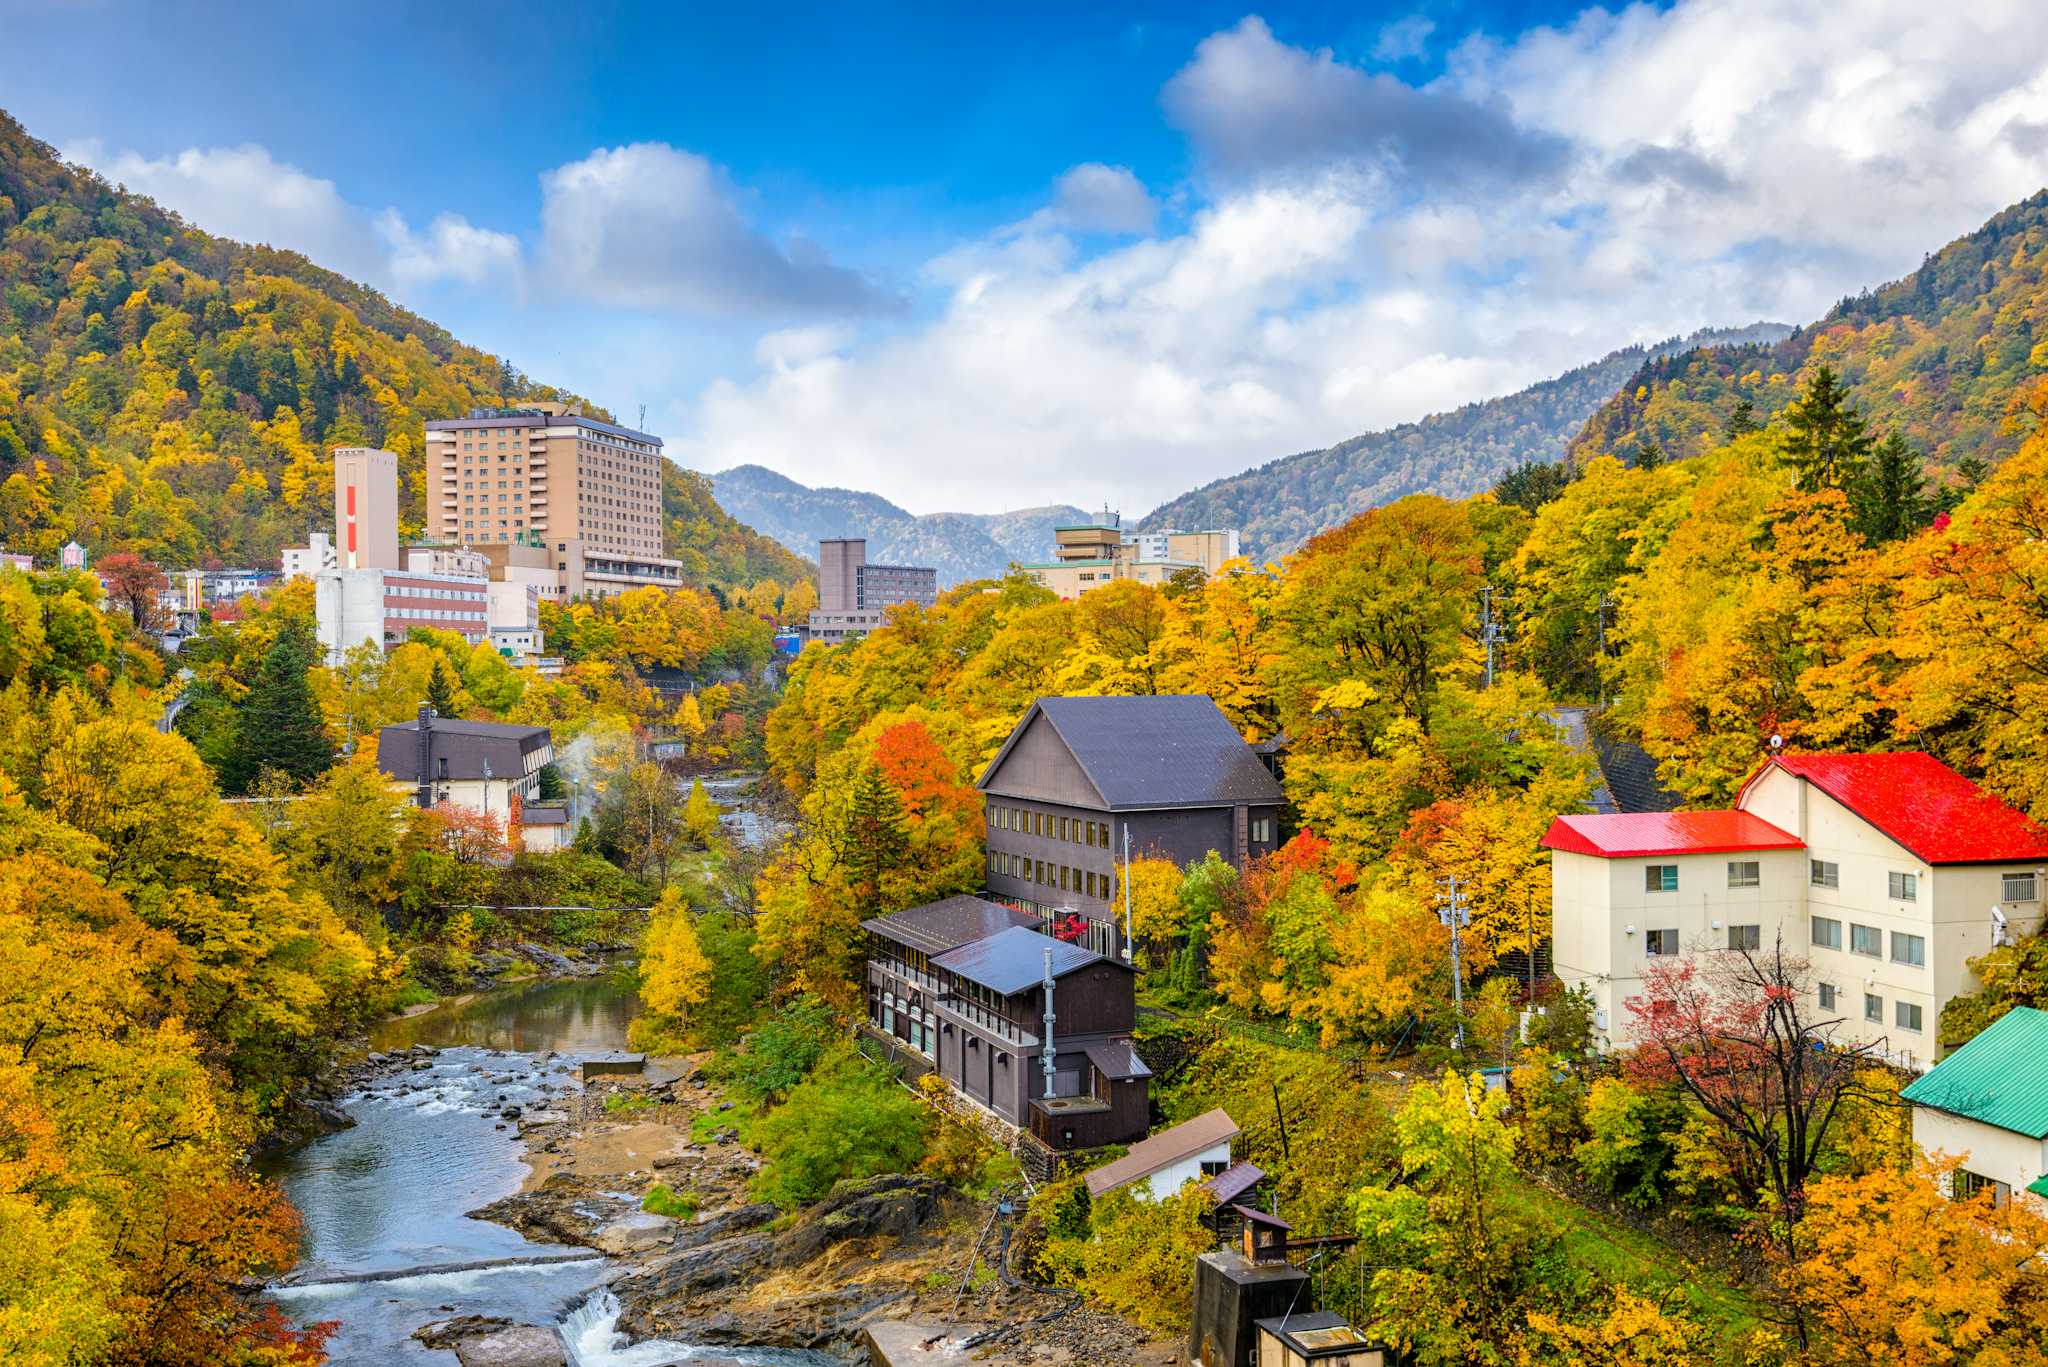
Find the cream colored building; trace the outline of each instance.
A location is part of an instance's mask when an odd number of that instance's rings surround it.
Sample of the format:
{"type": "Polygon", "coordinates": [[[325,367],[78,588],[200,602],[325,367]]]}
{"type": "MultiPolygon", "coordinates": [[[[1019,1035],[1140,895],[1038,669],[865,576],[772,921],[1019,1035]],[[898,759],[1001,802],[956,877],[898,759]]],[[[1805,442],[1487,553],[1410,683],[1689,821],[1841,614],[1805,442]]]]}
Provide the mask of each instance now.
{"type": "Polygon", "coordinates": [[[386,449],[339,447],[332,452],[335,484],[337,568],[346,569],[400,569],[401,565],[398,536],[399,511],[396,455],[386,449]]]}
{"type": "Polygon", "coordinates": [[[673,587],[681,583],[681,562],[662,557],[662,443],[657,437],[577,414],[556,403],[531,403],[515,409],[480,410],[464,418],[426,423],[427,533],[450,542],[476,546],[524,546],[543,550],[557,582],[552,598],[605,597],[642,585],[673,587]]]}
{"type": "Polygon", "coordinates": [[[2048,1215],[2048,1012],[2017,1006],[1905,1089],[1902,1096],[1911,1104],[1914,1142],[1924,1153],[1958,1159],[1957,1194],[1968,1195],[1987,1187],[1998,1205],[2017,1197],[2030,1200],[2048,1215]]]}
{"type": "Polygon", "coordinates": [[[1055,527],[1054,561],[1019,566],[1036,582],[1066,600],[1119,579],[1162,587],[1182,571],[1193,570],[1210,577],[1239,555],[1239,532],[1227,530],[1135,532],[1123,529],[1119,514],[1105,509],[1091,522],[1055,527]]]}
{"type": "Polygon", "coordinates": [[[1556,972],[1567,985],[1585,987],[1595,999],[1597,1033],[1610,1048],[1631,1043],[1627,1005],[1650,963],[1659,957],[1784,945],[1807,964],[1812,1013],[1839,1021],[1837,1039],[1876,1044],[1902,1066],[1925,1068],[1941,1055],[1936,1029],[1943,1004],[1978,987],[1967,960],[2042,926],[2042,885],[2048,881],[2048,832],[1924,753],[1780,756],[1768,760],[1745,784],[1732,811],[1560,816],[1544,840],[1553,853],[1553,944],[1556,972]]]}

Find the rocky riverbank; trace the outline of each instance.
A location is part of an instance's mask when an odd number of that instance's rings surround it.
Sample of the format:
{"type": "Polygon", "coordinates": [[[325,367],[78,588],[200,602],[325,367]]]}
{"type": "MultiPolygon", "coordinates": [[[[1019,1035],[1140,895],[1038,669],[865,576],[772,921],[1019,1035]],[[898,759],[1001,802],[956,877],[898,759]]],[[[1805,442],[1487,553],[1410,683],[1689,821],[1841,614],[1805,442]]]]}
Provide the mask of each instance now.
{"type": "Polygon", "coordinates": [[[719,1118],[725,1103],[688,1060],[639,1080],[600,1078],[502,1122],[517,1126],[532,1172],[521,1192],[472,1213],[540,1239],[601,1251],[621,1269],[609,1286],[621,1305],[618,1328],[635,1339],[657,1338],[722,1347],[802,1348],[864,1361],[863,1330],[875,1323],[914,1324],[936,1346],[984,1336],[970,1356],[981,1363],[1164,1365],[1176,1361],[1176,1345],[1154,1342],[1121,1320],[1074,1306],[1070,1296],[1008,1285],[986,1266],[962,1289],[968,1263],[990,1212],[950,1187],[922,1176],[889,1175],[850,1185],[819,1204],[788,1216],[749,1197],[749,1186],[761,1163],[719,1118]],[[697,1207],[688,1219],[647,1213],[640,1203],[658,1182],[697,1207]]]}

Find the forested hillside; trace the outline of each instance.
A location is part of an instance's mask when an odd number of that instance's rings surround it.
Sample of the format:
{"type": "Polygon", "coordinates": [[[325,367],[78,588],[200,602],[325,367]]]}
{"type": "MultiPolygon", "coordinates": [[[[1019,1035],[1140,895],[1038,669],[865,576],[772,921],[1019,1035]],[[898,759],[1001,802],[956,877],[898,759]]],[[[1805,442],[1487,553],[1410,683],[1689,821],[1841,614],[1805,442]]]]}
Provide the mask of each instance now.
{"type": "Polygon", "coordinates": [[[1994,464],[2016,449],[2037,420],[2029,406],[2048,365],[2048,190],[2000,213],[1976,231],[1946,246],[1902,280],[1842,301],[1824,319],[1774,344],[1679,353],[1650,359],[1585,425],[1570,447],[1575,462],[1602,451],[1630,458],[1647,439],[1664,458],[1696,454],[1788,402],[1814,367],[1830,365],[1877,431],[1895,429],[1936,467],[1959,468],[1972,459],[1994,464]]]}
{"type": "Polygon", "coordinates": [[[1705,331],[1649,348],[1633,346],[1511,395],[1472,404],[1382,432],[1365,434],[1325,449],[1291,455],[1199,488],[1156,508],[1140,524],[1146,529],[1236,527],[1243,532],[1245,553],[1259,561],[1292,551],[1309,537],[1339,525],[1367,509],[1419,491],[1459,498],[1485,489],[1511,467],[1533,460],[1554,461],[1586,420],[1648,358],[1686,349],[1779,339],[1790,331],[1779,324],[1759,323],[1743,329],[1705,331]]]}
{"type": "MultiPolygon", "coordinates": [[[[344,444],[383,445],[399,454],[407,516],[416,522],[424,492],[422,423],[484,405],[569,395],[527,379],[508,362],[456,341],[445,330],[297,254],[213,238],[152,203],[67,164],[0,112],[0,544],[46,559],[73,537],[98,554],[127,549],[174,568],[205,562],[276,564],[278,549],[331,522],[327,447],[344,444]]],[[[677,472],[665,483],[671,545],[703,583],[743,587],[764,576],[789,581],[802,566],[718,511],[701,480],[677,472]]]]}
{"type": "Polygon", "coordinates": [[[1081,509],[1063,504],[996,514],[912,514],[874,493],[836,488],[811,488],[758,465],[741,465],[711,475],[711,487],[720,502],[742,520],[801,555],[814,557],[819,539],[848,536],[866,537],[869,561],[936,567],[941,585],[1000,576],[1011,562],[1050,559],[1053,526],[1085,517],[1081,509]]]}

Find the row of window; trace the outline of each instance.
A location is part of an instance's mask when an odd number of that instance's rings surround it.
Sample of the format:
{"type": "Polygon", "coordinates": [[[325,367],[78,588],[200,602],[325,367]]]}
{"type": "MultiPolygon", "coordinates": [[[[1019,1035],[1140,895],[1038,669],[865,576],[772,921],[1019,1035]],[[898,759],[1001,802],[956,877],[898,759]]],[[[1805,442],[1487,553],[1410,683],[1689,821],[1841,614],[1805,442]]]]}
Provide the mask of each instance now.
{"type": "Polygon", "coordinates": [[[456,609],[419,609],[386,607],[384,615],[387,619],[486,622],[489,615],[485,612],[467,612],[456,609]]]}
{"type": "MultiPolygon", "coordinates": [[[[2038,899],[2037,874],[2031,872],[2008,873],[2001,875],[2001,900],[2008,902],[2030,902],[2038,899]]],[[[1678,890],[1679,865],[1673,864],[1650,864],[1645,866],[1645,891],[1650,892],[1672,892],[1678,890]]],[[[1726,862],[1728,888],[1754,888],[1760,885],[1760,861],[1731,861],[1726,862]]],[[[1888,895],[1894,901],[1917,902],[1918,874],[1893,871],[1888,873],[1888,895]]],[[[1838,861],[1810,860],[1810,884],[1816,887],[1835,889],[1840,887],[1840,869],[1838,861]]]]}
{"type": "MultiPolygon", "coordinates": [[[[1675,956],[1683,951],[1677,928],[1658,928],[1646,931],[1645,952],[1648,957],[1675,956]]],[[[1756,924],[1731,925],[1726,928],[1726,949],[1756,951],[1761,948],[1761,926],[1756,924]]]]}
{"type": "Polygon", "coordinates": [[[486,598],[486,591],[482,590],[425,587],[397,582],[387,582],[386,587],[387,596],[408,598],[471,602],[483,602],[486,598]]]}
{"type": "Polygon", "coordinates": [[[1105,899],[1110,897],[1113,880],[1110,875],[992,850],[989,855],[989,869],[992,874],[1021,879],[1043,886],[1105,899]]]}
{"type": "Polygon", "coordinates": [[[991,806],[990,817],[996,829],[1017,831],[1026,834],[1099,848],[1110,848],[1110,829],[1108,824],[1044,812],[1005,806],[991,806]]]}
{"type": "MultiPolygon", "coordinates": [[[[1926,942],[1923,936],[1894,931],[1890,933],[1892,963],[1924,968],[1926,962],[1926,942]]],[[[1883,932],[1878,928],[1851,922],[1849,926],[1848,950],[1852,953],[1873,958],[1883,957],[1883,932]]],[[[1813,915],[1810,919],[1810,939],[1813,946],[1837,950],[1843,949],[1843,923],[1838,919],[1813,915]]]]}

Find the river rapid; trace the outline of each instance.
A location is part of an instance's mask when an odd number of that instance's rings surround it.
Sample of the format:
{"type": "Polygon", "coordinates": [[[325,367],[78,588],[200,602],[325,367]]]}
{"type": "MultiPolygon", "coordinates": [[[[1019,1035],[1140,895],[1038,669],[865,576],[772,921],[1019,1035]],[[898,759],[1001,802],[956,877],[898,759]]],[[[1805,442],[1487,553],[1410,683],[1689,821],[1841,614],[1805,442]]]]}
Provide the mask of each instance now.
{"type": "Polygon", "coordinates": [[[517,1191],[528,1172],[514,1126],[501,1115],[507,1107],[545,1111],[552,1096],[578,1091],[581,1059],[623,1049],[638,1003],[626,969],[602,978],[522,984],[484,991],[372,1029],[369,1048],[386,1055],[424,1044],[440,1050],[393,1074],[380,1074],[341,1102],[355,1126],[265,1158],[261,1167],[286,1193],[306,1223],[301,1266],[268,1293],[296,1323],[339,1322],[328,1352],[336,1367],[456,1362],[454,1352],[427,1349],[411,1337],[422,1325],[465,1315],[499,1316],[517,1323],[554,1323],[578,1367],[642,1367],[696,1361],[764,1367],[832,1362],[817,1354],[652,1342],[626,1347],[613,1329],[619,1309],[603,1286],[613,1267],[590,1250],[531,1242],[515,1231],[464,1214],[517,1191]],[[472,1264],[466,1270],[410,1271],[472,1264]]]}

